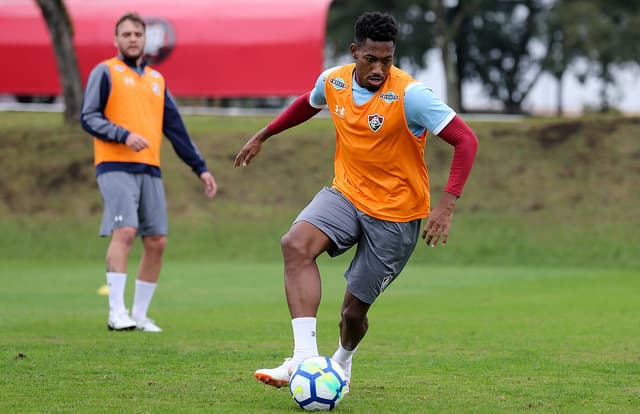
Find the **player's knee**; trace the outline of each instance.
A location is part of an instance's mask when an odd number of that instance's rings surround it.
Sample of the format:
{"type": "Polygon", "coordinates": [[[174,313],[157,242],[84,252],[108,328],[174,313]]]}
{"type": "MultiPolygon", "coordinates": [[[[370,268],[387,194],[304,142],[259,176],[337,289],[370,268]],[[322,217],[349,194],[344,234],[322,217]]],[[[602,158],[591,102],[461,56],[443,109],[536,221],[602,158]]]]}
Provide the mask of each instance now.
{"type": "Polygon", "coordinates": [[[308,256],[308,251],[306,243],[298,236],[289,232],[281,238],[281,247],[284,258],[289,260],[298,258],[296,259],[304,258],[308,256]]]}
{"type": "Polygon", "coordinates": [[[114,230],[112,234],[112,241],[119,244],[123,245],[129,248],[133,245],[136,237],[136,229],[131,227],[125,227],[114,230]]]}
{"type": "Polygon", "coordinates": [[[365,312],[355,307],[348,307],[343,308],[341,314],[342,320],[341,318],[340,324],[341,326],[346,325],[354,326],[357,325],[368,326],[368,320],[365,312]]]}
{"type": "Polygon", "coordinates": [[[144,245],[145,249],[156,254],[162,254],[166,246],[167,240],[165,236],[149,236],[144,239],[144,245]]]}

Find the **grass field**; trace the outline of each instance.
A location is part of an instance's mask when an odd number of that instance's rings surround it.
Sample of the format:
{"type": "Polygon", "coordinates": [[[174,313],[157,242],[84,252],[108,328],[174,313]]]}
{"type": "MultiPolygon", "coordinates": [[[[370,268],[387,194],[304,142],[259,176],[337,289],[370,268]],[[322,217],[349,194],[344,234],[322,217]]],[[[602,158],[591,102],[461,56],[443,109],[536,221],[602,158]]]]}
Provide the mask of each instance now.
{"type": "MultiPolygon", "coordinates": [[[[171,225],[165,265],[150,314],[165,331],[160,335],[106,331],[107,298],[96,293],[104,281],[104,256],[107,240],[96,237],[101,208],[91,163],[91,142],[80,129],[60,126],[60,114],[0,113],[0,229],[0,413],[300,413],[285,390],[266,389],[251,377],[255,369],[280,363],[292,350],[291,328],[284,297],[278,240],[302,206],[323,185],[330,184],[333,134],[329,120],[314,120],[271,141],[248,170],[230,168],[237,149],[267,119],[247,118],[187,117],[187,125],[216,176],[221,191],[213,203],[203,199],[198,181],[166,145],[163,162],[171,225]]],[[[435,249],[418,246],[404,273],[370,310],[370,330],[355,358],[352,390],[336,411],[346,413],[640,413],[639,236],[640,206],[640,120],[633,118],[587,118],[576,120],[528,120],[517,124],[472,123],[480,139],[480,153],[463,197],[459,200],[448,246],[435,249]]],[[[350,254],[338,259],[320,258],[324,281],[318,329],[320,352],[331,355],[337,343],[338,306],[344,290],[343,273],[350,254]]],[[[451,149],[432,137],[426,150],[435,199],[444,187],[451,149]]],[[[127,296],[130,307],[134,281],[130,276],[127,296]]],[[[139,257],[140,245],[135,245],[131,259],[139,257]]]]}
{"type": "MultiPolygon", "coordinates": [[[[355,359],[352,390],[337,410],[346,413],[415,413],[419,412],[510,413],[520,412],[579,413],[628,413],[640,411],[640,361],[638,351],[638,274],[631,271],[476,267],[434,267],[413,264],[370,311],[371,329],[355,359]]],[[[281,264],[208,263],[175,261],[168,263],[151,313],[166,331],[157,335],[136,332],[116,333],[106,331],[106,298],[97,294],[99,279],[95,264],[60,260],[46,263],[4,262],[0,264],[12,277],[4,279],[0,292],[2,339],[0,347],[0,413],[128,412],[143,413],[201,412],[222,413],[297,412],[286,390],[271,390],[256,382],[251,375],[256,368],[277,363],[290,352],[292,344],[288,315],[282,296],[281,264]]],[[[318,331],[320,351],[330,355],[336,346],[339,299],[343,288],[342,273],[344,262],[320,260],[325,277],[324,298],[320,311],[318,331]]]]}

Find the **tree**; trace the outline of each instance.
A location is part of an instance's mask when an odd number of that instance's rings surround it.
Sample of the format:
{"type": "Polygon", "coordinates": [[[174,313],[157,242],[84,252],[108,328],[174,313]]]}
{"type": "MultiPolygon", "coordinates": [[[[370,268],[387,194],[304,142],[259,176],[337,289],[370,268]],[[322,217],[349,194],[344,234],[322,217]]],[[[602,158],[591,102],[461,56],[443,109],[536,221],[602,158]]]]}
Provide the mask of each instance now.
{"type": "Polygon", "coordinates": [[[435,18],[434,31],[437,45],[441,52],[445,77],[447,94],[446,98],[449,105],[457,111],[464,111],[462,93],[463,69],[465,65],[466,45],[464,38],[464,24],[475,11],[479,4],[477,0],[452,2],[444,0],[433,0],[436,19],[435,18]]]}
{"type": "Polygon", "coordinates": [[[541,24],[546,16],[545,0],[508,1],[504,0],[483,0],[477,12],[467,18],[464,36],[459,40],[466,45],[465,51],[463,73],[464,78],[470,80],[480,80],[489,96],[502,102],[506,113],[521,113],[523,102],[543,71],[542,64],[546,51],[535,51],[537,39],[543,27],[541,24]]]}
{"type": "Polygon", "coordinates": [[[590,63],[590,74],[594,75],[602,81],[602,86],[600,92],[600,110],[605,112],[611,109],[610,95],[609,91],[615,84],[613,73],[614,68],[623,66],[631,62],[638,63],[640,54],[639,46],[640,42],[640,5],[636,2],[629,2],[625,0],[591,0],[583,2],[578,17],[572,23],[581,46],[581,53],[590,63]]]}
{"type": "MultiPolygon", "coordinates": [[[[564,113],[563,90],[563,82],[565,73],[574,62],[584,54],[585,47],[581,33],[588,28],[580,26],[579,22],[584,21],[584,15],[592,15],[590,11],[584,7],[584,3],[561,0],[557,0],[551,7],[545,32],[541,34],[541,40],[547,51],[545,58],[542,62],[543,69],[556,79],[558,84],[556,102],[556,115],[561,117],[564,113]]],[[[581,74],[578,79],[586,79],[586,74],[581,74]]]]}
{"type": "Polygon", "coordinates": [[[73,26],[63,0],[36,0],[49,29],[54,49],[55,56],[62,87],[64,103],[65,103],[64,119],[65,123],[69,124],[78,123],[82,99],[82,84],[75,51],[73,43],[73,26]]]}

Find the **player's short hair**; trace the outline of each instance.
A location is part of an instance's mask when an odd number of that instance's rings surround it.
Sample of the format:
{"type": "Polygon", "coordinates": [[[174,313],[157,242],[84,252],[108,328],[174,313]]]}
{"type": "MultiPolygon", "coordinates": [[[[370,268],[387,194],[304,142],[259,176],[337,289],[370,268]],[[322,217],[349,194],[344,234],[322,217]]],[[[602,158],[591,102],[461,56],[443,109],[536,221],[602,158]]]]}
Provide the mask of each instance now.
{"type": "Polygon", "coordinates": [[[138,13],[134,12],[130,12],[125,14],[119,18],[115,25],[115,33],[117,36],[118,32],[118,28],[123,22],[128,20],[138,24],[142,25],[143,29],[143,31],[146,31],[146,24],[144,20],[138,13]]]}
{"type": "Polygon", "coordinates": [[[379,12],[366,12],[359,16],[354,27],[354,39],[355,43],[361,45],[365,43],[366,39],[370,39],[374,41],[391,41],[396,45],[396,38],[398,30],[397,23],[394,17],[386,13],[379,12]]]}

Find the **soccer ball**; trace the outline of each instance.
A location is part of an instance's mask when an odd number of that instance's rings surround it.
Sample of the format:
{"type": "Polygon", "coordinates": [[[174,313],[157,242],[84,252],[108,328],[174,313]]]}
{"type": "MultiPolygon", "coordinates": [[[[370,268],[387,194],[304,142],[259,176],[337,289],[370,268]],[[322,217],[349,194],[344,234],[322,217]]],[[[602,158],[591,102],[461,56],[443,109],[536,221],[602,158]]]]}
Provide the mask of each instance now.
{"type": "Polygon", "coordinates": [[[289,386],[293,399],[299,406],[305,410],[312,411],[331,410],[336,407],[341,400],[348,391],[346,376],[338,363],[325,356],[319,356],[306,359],[299,365],[293,374],[290,379],[289,386]]]}

